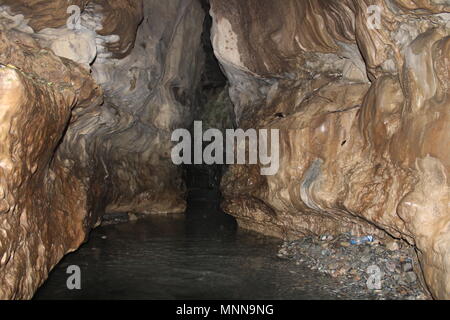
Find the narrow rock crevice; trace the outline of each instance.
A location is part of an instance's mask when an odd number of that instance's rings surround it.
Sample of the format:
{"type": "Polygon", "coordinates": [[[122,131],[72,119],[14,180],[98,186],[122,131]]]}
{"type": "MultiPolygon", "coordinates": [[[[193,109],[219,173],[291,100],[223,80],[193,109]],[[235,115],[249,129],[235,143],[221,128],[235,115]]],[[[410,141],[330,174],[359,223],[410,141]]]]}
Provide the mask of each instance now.
{"type": "MultiPolygon", "coordinates": [[[[207,185],[215,194],[223,211],[234,217],[241,228],[288,240],[281,256],[299,256],[307,246],[323,246],[318,239],[373,236],[381,244],[404,243],[399,258],[410,259],[409,249],[417,252],[416,272],[435,299],[450,299],[450,152],[449,66],[450,46],[449,1],[353,0],[332,1],[318,0],[172,0],[168,1],[146,0],[0,0],[0,299],[30,299],[64,255],[75,250],[88,239],[89,232],[101,224],[107,214],[110,220],[147,215],[185,213],[194,189],[207,185]],[[202,121],[203,129],[279,129],[279,170],[273,175],[261,175],[261,165],[175,165],[171,157],[174,129],[193,130],[195,121],[202,121]]],[[[329,245],[332,250],[367,257],[369,253],[329,245]]],[[[315,264],[325,267],[319,255],[312,255],[315,264]]],[[[334,265],[330,273],[348,272],[334,265]]]]}

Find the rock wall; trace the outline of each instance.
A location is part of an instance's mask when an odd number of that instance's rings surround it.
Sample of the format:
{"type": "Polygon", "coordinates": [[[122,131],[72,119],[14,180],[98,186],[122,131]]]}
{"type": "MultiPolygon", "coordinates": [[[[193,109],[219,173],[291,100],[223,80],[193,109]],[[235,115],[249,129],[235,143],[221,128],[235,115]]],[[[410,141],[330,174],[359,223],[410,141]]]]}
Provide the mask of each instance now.
{"type": "Polygon", "coordinates": [[[173,129],[189,126],[192,121],[192,104],[200,77],[203,58],[200,44],[204,12],[195,0],[172,0],[167,3],[155,0],[107,0],[83,1],[0,0],[0,134],[2,138],[0,148],[0,299],[29,299],[64,254],[75,250],[86,240],[89,230],[100,222],[102,213],[133,211],[147,213],[183,212],[185,208],[185,189],[179,169],[170,160],[170,137],[173,129]],[[66,11],[71,4],[80,7],[79,16],[76,9],[66,11]]]}
{"type": "MultiPolygon", "coordinates": [[[[258,166],[233,166],[223,180],[224,209],[236,217],[242,227],[285,238],[301,235],[348,232],[400,238],[416,246],[427,284],[436,298],[450,298],[449,130],[450,4],[448,0],[245,0],[211,0],[213,49],[227,76],[237,123],[244,128],[277,128],[281,130],[281,169],[275,176],[261,176],[258,166]]],[[[170,136],[173,129],[188,126],[192,122],[196,89],[200,79],[203,56],[200,42],[204,14],[197,0],[52,0],[0,0],[0,197],[0,298],[30,298],[64,254],[77,249],[86,238],[90,229],[99,223],[103,212],[134,211],[148,213],[182,212],[185,208],[184,187],[180,172],[170,161],[170,136]]],[[[229,103],[219,92],[216,105],[229,103]]]]}
{"type": "Polygon", "coordinates": [[[228,0],[211,0],[211,14],[214,20],[212,40],[216,54],[230,80],[230,94],[240,126],[244,128],[280,128],[280,170],[275,176],[261,176],[258,166],[233,166],[223,180],[222,187],[226,199],[222,207],[236,218],[242,227],[285,238],[309,234],[335,234],[344,232],[401,238],[416,246],[427,284],[436,298],[450,298],[450,102],[449,88],[450,78],[450,5],[449,1],[353,0],[334,1],[320,0],[228,0]],[[373,10],[380,13],[378,21],[373,10]]]}

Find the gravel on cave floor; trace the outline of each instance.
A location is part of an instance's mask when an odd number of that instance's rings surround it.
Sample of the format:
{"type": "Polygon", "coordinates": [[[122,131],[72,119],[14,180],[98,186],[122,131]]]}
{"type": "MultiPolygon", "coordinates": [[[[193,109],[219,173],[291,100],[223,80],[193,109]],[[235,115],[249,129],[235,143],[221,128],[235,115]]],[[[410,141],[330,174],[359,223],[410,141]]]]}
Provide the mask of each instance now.
{"type": "MultiPolygon", "coordinates": [[[[332,283],[339,284],[326,286],[328,291],[340,299],[350,299],[365,300],[369,299],[392,300],[427,300],[432,298],[422,286],[418,276],[420,269],[414,248],[403,242],[393,240],[381,242],[376,239],[372,242],[368,242],[358,245],[352,245],[349,241],[353,238],[348,234],[342,234],[336,237],[325,235],[318,237],[306,237],[293,241],[285,241],[282,245],[277,254],[279,258],[298,266],[299,270],[304,270],[305,266],[315,272],[319,272],[333,279],[332,283]],[[367,284],[369,280],[376,288],[376,271],[379,271],[381,289],[370,289],[367,284]]],[[[105,217],[102,225],[112,225],[140,219],[146,215],[130,214],[110,214],[105,217]]]]}
{"type": "Polygon", "coordinates": [[[402,300],[427,300],[431,298],[428,293],[422,286],[418,274],[420,270],[413,247],[399,241],[393,240],[384,244],[377,240],[356,245],[350,243],[351,238],[350,234],[343,234],[336,237],[325,235],[318,237],[307,237],[297,240],[284,242],[278,253],[278,258],[289,260],[298,265],[306,265],[312,270],[318,271],[336,279],[343,285],[333,291],[346,298],[357,299],[402,300]]]}

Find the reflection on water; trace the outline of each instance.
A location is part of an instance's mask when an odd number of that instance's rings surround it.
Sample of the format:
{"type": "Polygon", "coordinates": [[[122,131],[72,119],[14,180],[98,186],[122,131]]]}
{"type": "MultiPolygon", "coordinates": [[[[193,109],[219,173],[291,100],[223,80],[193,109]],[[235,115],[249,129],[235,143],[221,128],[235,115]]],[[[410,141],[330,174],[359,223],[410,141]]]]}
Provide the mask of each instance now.
{"type": "Polygon", "coordinates": [[[300,266],[278,259],[276,255],[280,241],[237,229],[233,219],[215,209],[215,205],[199,197],[185,216],[153,217],[138,221],[116,225],[100,227],[92,232],[88,243],[76,252],[65,257],[50,275],[49,279],[37,293],[34,299],[334,299],[338,298],[329,289],[339,285],[334,280],[300,266]],[[66,270],[69,265],[79,265],[82,273],[82,289],[71,291],[66,288],[67,277],[66,270]]]}

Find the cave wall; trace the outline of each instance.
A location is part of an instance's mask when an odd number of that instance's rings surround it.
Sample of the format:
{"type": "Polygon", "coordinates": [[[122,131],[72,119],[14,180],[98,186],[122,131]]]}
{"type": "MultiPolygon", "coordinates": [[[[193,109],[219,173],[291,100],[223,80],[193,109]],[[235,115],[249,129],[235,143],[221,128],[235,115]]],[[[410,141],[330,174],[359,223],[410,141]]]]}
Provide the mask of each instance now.
{"type": "Polygon", "coordinates": [[[230,82],[230,95],[237,120],[242,128],[280,128],[280,171],[274,176],[261,176],[259,166],[233,166],[223,180],[224,210],[236,217],[241,227],[284,238],[292,238],[309,234],[335,234],[346,231],[355,234],[372,234],[382,238],[387,234],[403,239],[416,246],[428,287],[436,298],[450,298],[450,97],[449,93],[450,67],[450,5],[449,1],[351,0],[337,1],[315,0],[228,0],[211,0],[211,13],[214,21],[212,39],[215,52],[230,82]],[[380,24],[374,28],[368,23],[372,4],[381,9],[380,24]]]}
{"type": "MultiPolygon", "coordinates": [[[[402,239],[416,246],[427,284],[436,298],[450,298],[449,129],[449,4],[447,0],[278,0],[211,0],[212,40],[215,54],[227,76],[237,124],[244,128],[276,128],[281,130],[281,169],[275,176],[261,176],[258,166],[232,166],[223,179],[224,209],[236,217],[242,227],[285,238],[297,237],[305,234],[370,233],[382,238],[387,234],[402,239]],[[372,4],[383,8],[379,28],[371,30],[367,23],[367,10],[372,4]]],[[[151,213],[182,212],[185,208],[185,190],[179,169],[170,160],[170,136],[173,129],[188,126],[192,121],[196,88],[200,80],[203,57],[200,42],[204,14],[198,1],[190,0],[157,1],[153,0],[0,0],[0,210],[0,298],[29,298],[64,254],[77,249],[86,238],[89,230],[100,222],[102,213],[133,211],[151,213]],[[79,5],[81,26],[77,31],[67,27],[69,5],[79,5]]],[[[229,105],[228,99],[219,91],[215,105],[229,105]]]]}
{"type": "Polygon", "coordinates": [[[179,168],[173,165],[170,158],[170,137],[173,129],[190,126],[194,97],[200,79],[203,57],[200,44],[204,12],[198,2],[193,0],[149,1],[131,1],[109,0],[82,1],[0,0],[0,129],[2,140],[0,149],[0,299],[29,299],[52,269],[66,253],[76,250],[86,239],[90,229],[98,225],[104,212],[176,213],[185,211],[185,188],[179,168]],[[66,11],[69,5],[80,6],[80,28],[74,29],[67,23],[72,13],[66,11]]]}

